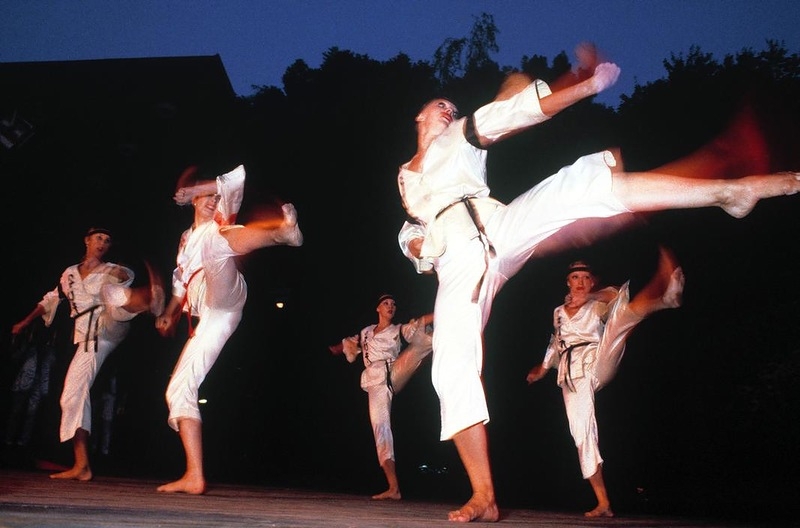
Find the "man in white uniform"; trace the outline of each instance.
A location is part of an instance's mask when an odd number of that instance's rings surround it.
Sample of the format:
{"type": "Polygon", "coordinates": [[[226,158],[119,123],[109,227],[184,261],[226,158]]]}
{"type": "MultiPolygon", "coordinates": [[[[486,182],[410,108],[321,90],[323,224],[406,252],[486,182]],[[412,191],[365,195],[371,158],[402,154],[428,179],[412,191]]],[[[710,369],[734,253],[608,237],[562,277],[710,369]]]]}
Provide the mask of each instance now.
{"type": "Polygon", "coordinates": [[[234,258],[260,248],[279,245],[302,246],[303,237],[298,225],[296,210],[292,204],[283,204],[281,220],[256,222],[245,225],[234,224],[243,198],[246,170],[240,165],[233,170],[210,180],[195,180],[195,168],[184,172],[174,199],[180,205],[191,203],[194,209],[194,223],[181,236],[172,283],[172,297],[163,315],[156,320],[156,327],[162,335],[172,334],[181,313],[186,313],[191,323],[193,317],[199,317],[199,323],[193,328],[175,367],[166,391],[166,398],[169,409],[168,423],[180,435],[186,458],[186,471],[180,479],[158,487],[159,492],[204,494],[206,487],[203,465],[201,418],[198,402],[199,388],[227,341],[239,324],[247,295],[247,286],[234,258]]]}
{"type": "MultiPolygon", "coordinates": [[[[399,171],[398,184],[408,218],[397,237],[401,248],[420,273],[437,272],[438,288],[434,310],[436,329],[433,339],[432,379],[441,405],[441,440],[453,439],[472,485],[473,495],[463,507],[448,514],[452,521],[498,521],[485,427],[489,417],[481,379],[483,356],[482,335],[495,295],[534,253],[540,243],[567,225],[584,218],[608,218],[622,213],[718,206],[736,218],[746,216],[761,198],[800,192],[800,176],[793,173],[750,176],[734,180],[682,178],[678,161],[670,165],[670,172],[626,173],[617,168],[622,162],[611,150],[584,156],[505,205],[493,199],[486,181],[486,148],[493,143],[546,120],[581,99],[595,95],[615,83],[620,71],[615,64],[601,63],[588,78],[554,92],[542,81],[533,82],[523,74],[511,74],[495,100],[460,120],[456,106],[446,98],[428,101],[416,117],[418,151],[399,171]]],[[[704,178],[718,175],[695,174],[704,178]]]]}
{"type": "Polygon", "coordinates": [[[614,517],[603,476],[603,461],[599,449],[598,429],[595,414],[595,393],[608,384],[616,374],[625,351],[627,338],[636,325],[657,310],[680,307],[684,281],[683,273],[668,250],[661,248],[658,269],[647,285],[630,300],[628,281],[620,289],[611,286],[595,291],[597,280],[590,266],[582,261],[573,262],[568,266],[567,283],[569,290],[566,302],[555,309],[553,315],[554,332],[542,363],[531,369],[526,378],[529,384],[542,379],[551,368],[558,368],[557,384],[561,388],[571,434],[575,442],[583,478],[588,480],[596,496],[598,506],[584,514],[588,517],[614,517]]]}
{"type": "Polygon", "coordinates": [[[432,350],[431,339],[424,329],[433,322],[433,314],[426,314],[405,324],[392,323],[396,312],[396,304],[393,295],[385,294],[379,297],[376,308],[378,323],[367,326],[357,335],[344,338],[340,343],[329,348],[333,354],[344,354],[348,362],[353,363],[361,353],[365,367],[360,379],[361,388],[368,393],[369,414],[374,436],[378,460],[384,472],[389,486],[385,492],[371,496],[376,500],[392,499],[397,500],[402,498],[396,471],[393,435],[391,425],[391,411],[393,396],[401,390],[432,350]],[[404,350],[402,340],[410,344],[404,350]]]}
{"type": "Polygon", "coordinates": [[[90,390],[103,363],[124,339],[130,328],[129,321],[139,313],[148,310],[156,316],[163,312],[164,294],[159,280],[149,267],[151,287],[131,288],[135,273],[129,268],[105,261],[105,256],[111,247],[111,232],[104,228],[90,228],[84,239],[86,250],[83,261],[67,268],[60,277],[59,286],[45,294],[43,298],[27,316],[11,328],[15,336],[40,315],[48,327],[53,322],[57,308],[63,300],[68,302],[74,323],[74,341],[76,349],[66,375],[60,401],[62,411],[60,437],[62,442],[73,440],[74,464],[70,469],[49,475],[51,478],[87,481],[93,477],[88,454],[88,443],[91,430],[91,405],[90,390]]]}

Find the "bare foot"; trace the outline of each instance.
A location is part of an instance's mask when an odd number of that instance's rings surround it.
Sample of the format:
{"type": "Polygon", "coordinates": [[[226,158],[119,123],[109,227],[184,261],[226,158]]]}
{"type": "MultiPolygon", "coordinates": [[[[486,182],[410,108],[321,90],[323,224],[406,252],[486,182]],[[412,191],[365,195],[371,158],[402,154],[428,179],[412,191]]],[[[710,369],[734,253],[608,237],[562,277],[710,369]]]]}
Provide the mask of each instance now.
{"type": "Polygon", "coordinates": [[[287,245],[297,247],[302,245],[303,241],[303,235],[299,228],[297,214],[297,212],[293,204],[289,203],[282,205],[282,207],[284,217],[282,227],[283,233],[280,240],[287,245]]]}
{"type": "Polygon", "coordinates": [[[682,302],[682,297],[685,281],[685,277],[681,267],[677,267],[673,272],[666,290],[662,296],[662,302],[665,308],[676,308],[681,306],[682,302]]]}
{"type": "Polygon", "coordinates": [[[594,509],[588,512],[584,512],[584,516],[588,518],[613,517],[614,517],[614,513],[608,505],[603,507],[599,506],[594,509]]]}
{"type": "Polygon", "coordinates": [[[372,496],[372,500],[401,500],[401,494],[399,490],[388,489],[385,492],[372,496]]]}
{"type": "Polygon", "coordinates": [[[749,214],[760,199],[786,195],[792,195],[800,192],[800,172],[783,172],[775,174],[747,176],[733,181],[733,185],[722,201],[721,206],[728,214],[736,218],[742,218],[749,214]]]}
{"type": "Polygon", "coordinates": [[[486,496],[474,494],[468,502],[459,509],[449,512],[448,516],[448,520],[456,522],[469,522],[473,521],[490,522],[497,522],[499,519],[499,511],[493,498],[486,496]]]}
{"type": "Polygon", "coordinates": [[[93,473],[89,467],[73,467],[71,469],[50,475],[50,479],[59,479],[83,481],[90,481],[93,477],[93,473]]]}
{"type": "Polygon", "coordinates": [[[184,493],[194,495],[201,495],[205,493],[206,489],[206,481],[202,478],[194,478],[184,475],[181,479],[162,485],[157,488],[157,492],[168,493],[184,493]]]}

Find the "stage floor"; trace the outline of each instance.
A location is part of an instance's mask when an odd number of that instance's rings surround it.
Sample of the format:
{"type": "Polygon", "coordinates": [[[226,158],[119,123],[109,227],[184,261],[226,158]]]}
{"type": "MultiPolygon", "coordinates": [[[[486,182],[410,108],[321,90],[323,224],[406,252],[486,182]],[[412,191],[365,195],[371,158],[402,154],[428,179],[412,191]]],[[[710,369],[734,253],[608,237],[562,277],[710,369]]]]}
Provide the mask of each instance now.
{"type": "MultiPolygon", "coordinates": [[[[99,476],[89,482],[51,480],[44,471],[0,470],[0,528],[8,528],[181,527],[281,527],[293,528],[384,527],[423,528],[454,525],[447,521],[447,511],[457,508],[458,504],[404,500],[398,501],[373,501],[363,496],[304,490],[231,485],[213,485],[204,496],[159,493],[154,490],[162,482],[140,479],[99,476]]],[[[516,509],[501,509],[501,526],[550,527],[573,527],[577,526],[647,528],[743,528],[747,525],[692,519],[632,516],[620,516],[612,519],[590,520],[576,514],[516,509]]]]}

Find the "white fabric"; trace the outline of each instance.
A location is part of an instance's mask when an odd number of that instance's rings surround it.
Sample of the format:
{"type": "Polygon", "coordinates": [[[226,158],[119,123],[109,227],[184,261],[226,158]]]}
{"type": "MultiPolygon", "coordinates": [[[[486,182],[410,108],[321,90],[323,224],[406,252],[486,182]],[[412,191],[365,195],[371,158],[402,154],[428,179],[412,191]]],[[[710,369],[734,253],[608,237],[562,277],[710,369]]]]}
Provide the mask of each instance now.
{"type": "MultiPolygon", "coordinates": [[[[441,403],[442,440],[450,439],[456,433],[475,424],[490,421],[481,379],[483,356],[482,335],[495,295],[531,256],[540,242],[571,222],[588,217],[606,217],[629,212],[612,193],[610,167],[616,163],[611,152],[602,152],[583,157],[521,195],[506,206],[490,198],[486,178],[486,152],[468,143],[463,134],[463,119],[453,123],[426,151],[422,173],[411,172],[406,163],[399,169],[398,182],[405,209],[413,221],[405,222],[398,236],[401,249],[419,272],[435,269],[439,282],[434,311],[436,327],[433,338],[433,383],[441,403]],[[473,201],[485,229],[488,240],[482,240],[463,203],[454,205],[437,218],[440,211],[467,196],[479,197],[473,201]],[[409,252],[409,241],[424,236],[422,259],[417,259],[409,252]],[[489,242],[497,255],[489,259],[484,247],[489,242]]],[[[476,112],[476,131],[484,135],[483,123],[492,122],[492,133],[509,133],[515,131],[516,116],[505,114],[523,98],[540,121],[546,119],[532,90],[527,89],[503,103],[491,103],[476,112]],[[505,121],[506,130],[499,125],[505,121]]]]}
{"type": "Polygon", "coordinates": [[[112,340],[107,340],[101,337],[97,339],[96,346],[94,340],[79,344],[67,370],[60,400],[62,414],[59,434],[62,443],[73,438],[78,428],[84,429],[91,434],[92,428],[92,416],[90,390],[96,377],[104,362],[120,343],[122,339],[112,340]]]}
{"type": "MultiPolygon", "coordinates": [[[[103,263],[82,278],[77,264],[67,268],[61,275],[60,286],[70,308],[70,314],[74,321],[73,341],[76,345],[76,351],[68,367],[60,400],[62,414],[59,434],[62,442],[72,439],[77,429],[81,428],[91,433],[91,406],[90,389],[102,364],[127,335],[130,327],[128,321],[136,315],[121,308],[128,296],[127,292],[134,279],[134,272],[126,267],[111,263],[103,263]],[[121,281],[117,276],[121,272],[125,279],[121,281]]],[[[49,326],[62,299],[57,288],[45,294],[40,304],[44,310],[43,317],[45,324],[49,326]]]]}
{"type": "Polygon", "coordinates": [[[215,362],[225,344],[239,324],[247,297],[247,285],[235,262],[236,254],[219,231],[241,226],[232,225],[235,220],[243,198],[245,171],[242,165],[232,171],[217,177],[217,190],[220,197],[214,219],[198,226],[194,226],[183,233],[176,260],[177,266],[173,273],[173,295],[186,298],[184,310],[200,318],[193,335],[188,339],[176,364],[166,391],[166,399],[169,409],[168,423],[173,429],[178,430],[178,421],[184,417],[201,421],[198,399],[199,387],[215,362]]]}
{"type": "Polygon", "coordinates": [[[616,374],[625,350],[626,339],[642,318],[629,309],[629,283],[624,284],[613,301],[607,305],[598,301],[588,301],[570,318],[562,305],[554,309],[554,336],[542,362],[546,368],[558,367],[557,383],[561,388],[571,434],[576,446],[583,479],[587,479],[596,473],[603,460],[600,454],[598,429],[595,413],[595,393],[609,383],[616,374]],[[587,341],[593,344],[574,348],[571,353],[571,361],[568,365],[568,354],[562,353],[568,346],[587,341]]]}
{"type": "MultiPolygon", "coordinates": [[[[185,295],[187,285],[195,272],[203,269],[206,264],[204,260],[202,246],[206,243],[207,232],[218,232],[221,226],[230,226],[234,224],[243,199],[243,194],[245,179],[245,172],[244,167],[240,165],[231,172],[217,177],[217,191],[220,197],[214,217],[213,222],[208,222],[200,226],[194,226],[188,229],[182,234],[179,246],[177,261],[177,266],[173,273],[173,295],[180,297],[185,295]]],[[[230,255],[218,256],[223,261],[230,255]]],[[[194,277],[198,282],[202,282],[199,277],[194,277]]]]}
{"type": "Polygon", "coordinates": [[[168,424],[178,432],[178,420],[186,417],[202,422],[198,401],[199,387],[214,364],[225,344],[237,327],[242,317],[242,311],[215,310],[204,305],[199,314],[200,318],[194,334],[186,343],[173,371],[166,392],[166,399],[169,409],[168,424]]]}
{"type": "Polygon", "coordinates": [[[365,367],[360,380],[361,388],[368,393],[369,415],[374,437],[378,462],[382,464],[385,460],[395,460],[393,437],[391,426],[391,412],[393,393],[389,388],[386,375],[390,372],[402,349],[401,333],[406,342],[410,341],[417,328],[415,319],[406,324],[392,324],[375,334],[375,323],[366,327],[358,335],[344,339],[349,343],[358,342],[358,352],[362,353],[363,362],[365,367]]]}

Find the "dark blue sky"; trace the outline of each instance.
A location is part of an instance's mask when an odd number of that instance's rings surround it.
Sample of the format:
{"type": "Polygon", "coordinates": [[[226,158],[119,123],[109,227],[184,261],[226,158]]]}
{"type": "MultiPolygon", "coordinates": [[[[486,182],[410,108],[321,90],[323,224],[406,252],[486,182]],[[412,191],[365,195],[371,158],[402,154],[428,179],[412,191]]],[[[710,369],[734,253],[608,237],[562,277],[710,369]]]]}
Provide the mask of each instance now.
{"type": "Polygon", "coordinates": [[[793,0],[564,0],[278,0],[178,1],[140,0],[136,2],[108,2],[104,0],[39,0],[32,2],[0,2],[0,62],[74,60],[168,56],[220,55],[237,94],[250,95],[253,85],[282,85],[281,75],[297,59],[303,59],[312,67],[318,67],[325,51],[334,46],[385,61],[403,51],[414,60],[429,60],[443,40],[467,36],[475,18],[484,12],[492,14],[500,32],[497,39],[501,51],[493,58],[502,65],[516,66],[523,55],[542,55],[551,58],[561,51],[569,52],[579,40],[594,40],[623,68],[619,84],[598,100],[615,106],[621,93],[630,94],[635,82],[645,83],[664,76],[662,61],[672,53],[686,53],[693,44],[718,59],[746,48],[764,50],[768,38],[782,42],[792,52],[800,52],[800,3],[793,0]]]}

